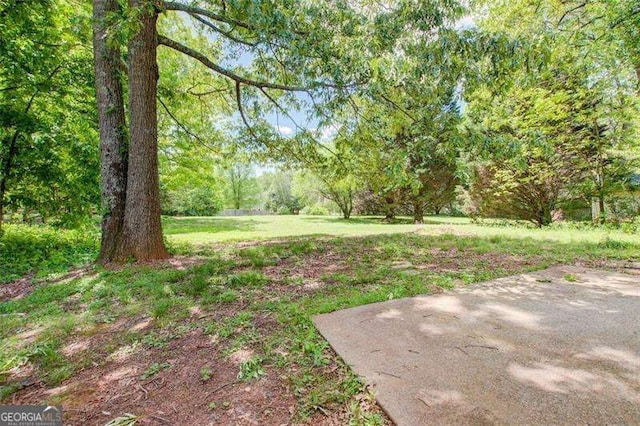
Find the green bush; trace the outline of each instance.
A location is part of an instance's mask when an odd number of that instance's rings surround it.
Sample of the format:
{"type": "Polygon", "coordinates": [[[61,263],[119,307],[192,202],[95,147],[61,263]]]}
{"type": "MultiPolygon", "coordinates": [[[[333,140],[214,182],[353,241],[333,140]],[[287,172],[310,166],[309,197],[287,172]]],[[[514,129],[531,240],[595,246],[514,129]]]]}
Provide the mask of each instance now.
{"type": "Polygon", "coordinates": [[[620,229],[624,232],[630,234],[640,233],[640,216],[636,216],[633,220],[621,223],[620,225],[620,229]]]}
{"type": "Polygon", "coordinates": [[[162,193],[162,213],[167,215],[188,216],[210,216],[214,215],[222,209],[223,201],[221,192],[206,186],[200,186],[198,187],[184,187],[177,190],[167,190],[163,188],[162,193]]]}
{"type": "Polygon", "coordinates": [[[97,256],[99,245],[99,234],[97,228],[90,228],[74,230],[67,230],[57,229],[46,226],[37,226],[6,224],[0,237],[0,282],[8,282],[19,278],[29,273],[34,273],[38,276],[43,276],[51,273],[67,271],[71,267],[87,264],[97,256]]]}
{"type": "Polygon", "coordinates": [[[288,215],[292,214],[292,212],[290,208],[286,206],[282,205],[284,206],[279,206],[276,211],[276,214],[279,215],[288,215]]]}
{"type": "Polygon", "coordinates": [[[330,214],[329,210],[325,207],[319,204],[315,204],[313,205],[304,207],[300,212],[300,214],[305,215],[314,215],[325,216],[330,214]]]}

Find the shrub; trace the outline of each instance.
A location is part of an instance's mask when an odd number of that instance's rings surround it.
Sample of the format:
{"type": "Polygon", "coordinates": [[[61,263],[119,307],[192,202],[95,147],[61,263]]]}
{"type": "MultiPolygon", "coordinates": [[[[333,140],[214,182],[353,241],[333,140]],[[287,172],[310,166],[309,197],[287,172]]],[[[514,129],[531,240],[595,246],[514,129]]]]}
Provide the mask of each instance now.
{"type": "Polygon", "coordinates": [[[300,214],[305,215],[314,215],[325,216],[330,214],[329,210],[325,207],[319,204],[315,204],[313,205],[304,207],[300,212],[300,214]]]}
{"type": "Polygon", "coordinates": [[[223,203],[221,192],[205,186],[199,186],[197,187],[185,187],[178,190],[169,190],[163,189],[162,196],[162,214],[184,216],[210,216],[214,215],[222,209],[223,203]]]}
{"type": "Polygon", "coordinates": [[[35,273],[40,276],[58,272],[65,272],[71,267],[76,267],[89,263],[97,256],[99,245],[99,234],[97,228],[88,228],[73,230],[56,229],[46,226],[36,226],[5,224],[3,228],[3,233],[0,237],[0,282],[8,282],[19,278],[29,273],[35,273]]]}
{"type": "Polygon", "coordinates": [[[288,215],[292,214],[291,210],[289,207],[285,206],[279,206],[276,211],[276,214],[281,215],[288,215]]]}
{"type": "Polygon", "coordinates": [[[640,231],[640,216],[636,216],[632,221],[624,222],[620,225],[621,230],[626,233],[631,234],[639,233],[640,231]]]}

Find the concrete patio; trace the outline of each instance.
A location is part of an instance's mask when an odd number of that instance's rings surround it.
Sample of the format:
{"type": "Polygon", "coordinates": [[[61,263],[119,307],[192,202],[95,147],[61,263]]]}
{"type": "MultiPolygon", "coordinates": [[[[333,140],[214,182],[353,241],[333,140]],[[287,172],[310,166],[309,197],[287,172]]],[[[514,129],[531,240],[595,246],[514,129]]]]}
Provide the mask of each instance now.
{"type": "Polygon", "coordinates": [[[562,266],[538,272],[499,279],[444,293],[383,302],[316,316],[313,322],[335,350],[365,381],[373,386],[378,402],[397,425],[462,424],[640,424],[640,275],[562,266]]]}

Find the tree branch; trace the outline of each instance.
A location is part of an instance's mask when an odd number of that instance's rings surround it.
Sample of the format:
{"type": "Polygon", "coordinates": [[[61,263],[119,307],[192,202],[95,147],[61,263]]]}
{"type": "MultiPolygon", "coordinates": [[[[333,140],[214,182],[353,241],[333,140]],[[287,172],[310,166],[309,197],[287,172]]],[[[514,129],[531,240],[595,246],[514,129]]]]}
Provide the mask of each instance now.
{"type": "Polygon", "coordinates": [[[577,10],[585,7],[586,6],[586,2],[582,2],[584,3],[579,4],[576,6],[565,11],[564,13],[559,20],[557,24],[558,27],[564,20],[567,16],[577,10]]]}
{"type": "Polygon", "coordinates": [[[251,47],[257,46],[258,42],[250,42],[242,39],[231,34],[231,31],[226,31],[210,22],[198,15],[190,13],[189,15],[201,23],[214,31],[235,42],[251,47]]]}
{"type": "Polygon", "coordinates": [[[625,22],[627,20],[633,17],[638,14],[640,14],[640,7],[636,7],[635,9],[631,10],[632,11],[624,16],[620,17],[610,25],[610,28],[613,29],[625,22]]]}
{"type": "Polygon", "coordinates": [[[416,118],[403,108],[394,101],[387,97],[385,94],[381,93],[380,96],[382,99],[389,103],[409,118],[414,122],[417,122],[416,118]]]}
{"type": "Polygon", "coordinates": [[[259,139],[251,126],[248,122],[243,110],[241,96],[241,83],[237,80],[235,85],[236,95],[236,100],[239,113],[243,122],[250,133],[255,140],[259,140],[259,139]]]}
{"type": "Polygon", "coordinates": [[[208,96],[213,94],[222,93],[228,92],[231,89],[227,88],[218,88],[201,92],[194,92],[192,89],[194,88],[190,88],[186,90],[186,93],[198,97],[203,97],[208,96]]]}
{"type": "Polygon", "coordinates": [[[194,14],[204,16],[216,21],[225,23],[250,30],[254,30],[253,26],[241,21],[222,15],[194,6],[190,6],[174,2],[162,2],[161,5],[164,10],[182,11],[193,15],[194,14]]]}
{"type": "MultiPolygon", "coordinates": [[[[245,126],[248,130],[252,138],[258,142],[267,143],[267,141],[263,139],[260,139],[252,127],[249,123],[244,113],[244,110],[242,106],[241,91],[241,83],[237,81],[235,85],[236,91],[236,101],[239,113],[243,122],[245,126]]],[[[284,151],[278,143],[276,146],[270,146],[271,148],[284,155],[284,151]]],[[[293,152],[292,154],[297,160],[301,161],[297,153],[293,152]]]]}
{"type": "Polygon", "coordinates": [[[169,109],[162,99],[158,95],[157,99],[163,108],[174,122],[186,133],[191,137],[200,142],[204,146],[214,152],[220,152],[212,147],[205,141],[199,136],[191,131],[181,122],[177,118],[169,109]]]}
{"type": "MultiPolygon", "coordinates": [[[[306,130],[297,123],[297,122],[286,109],[281,106],[265,89],[261,88],[259,90],[263,93],[266,98],[271,102],[293,123],[297,130],[305,131],[306,130]]],[[[308,131],[307,133],[313,143],[314,143],[326,150],[332,155],[335,156],[342,164],[342,159],[332,150],[326,145],[321,143],[314,138],[308,131]]]]}
{"type": "Polygon", "coordinates": [[[267,88],[288,91],[306,92],[310,89],[300,86],[291,86],[254,80],[244,77],[238,75],[216,64],[199,52],[192,49],[180,43],[160,35],[158,37],[158,44],[166,46],[193,58],[197,60],[215,72],[224,76],[238,83],[259,88],[267,88]]]}

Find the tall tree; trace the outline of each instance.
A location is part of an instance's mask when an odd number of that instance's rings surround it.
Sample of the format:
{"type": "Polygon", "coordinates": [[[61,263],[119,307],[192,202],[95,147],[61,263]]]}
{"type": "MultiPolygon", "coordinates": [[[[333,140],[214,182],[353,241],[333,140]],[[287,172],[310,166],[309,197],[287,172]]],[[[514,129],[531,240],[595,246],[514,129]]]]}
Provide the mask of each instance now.
{"type": "Polygon", "coordinates": [[[96,95],[98,114],[98,125],[100,134],[101,170],[101,210],[102,216],[99,261],[108,261],[114,258],[123,231],[125,212],[125,204],[127,187],[128,135],[126,124],[121,68],[122,57],[119,44],[110,28],[109,21],[120,13],[118,0],[93,0],[93,41],[96,95]]]}
{"type": "Polygon", "coordinates": [[[339,209],[344,219],[350,219],[352,213],[354,208],[354,200],[356,192],[358,189],[357,177],[355,175],[357,159],[353,157],[353,154],[348,144],[338,140],[333,151],[336,155],[327,155],[320,161],[318,161],[308,167],[315,175],[321,184],[318,189],[319,193],[326,199],[334,203],[339,209]]]}
{"type": "Polygon", "coordinates": [[[625,1],[613,2],[613,10],[601,2],[568,2],[549,0],[537,2],[520,0],[512,2],[498,1],[492,3],[480,25],[490,30],[500,28],[529,42],[540,61],[535,65],[514,70],[510,78],[516,85],[498,94],[482,89],[470,94],[471,103],[468,109],[475,125],[484,135],[478,147],[490,157],[491,164],[481,173],[479,183],[494,183],[496,191],[503,196],[494,198],[501,210],[515,213],[540,225],[548,224],[551,219],[550,211],[572,198],[583,197],[585,206],[589,206],[593,200],[599,208],[595,210],[594,220],[605,220],[605,199],[619,186],[617,180],[630,172],[633,142],[637,134],[637,106],[633,101],[635,86],[634,54],[627,41],[616,29],[615,22],[622,20],[633,26],[635,12],[625,1]],[[509,196],[510,191],[516,191],[523,196],[509,196]],[[509,199],[518,204],[509,206],[509,199]]]}
{"type": "Polygon", "coordinates": [[[253,168],[250,164],[239,161],[235,161],[224,169],[224,175],[226,179],[226,185],[227,199],[230,206],[234,209],[250,208],[255,206],[258,200],[259,190],[258,184],[255,178],[253,168]]]}
{"type": "Polygon", "coordinates": [[[123,261],[132,257],[138,260],[156,260],[168,257],[168,253],[164,245],[162,231],[158,164],[157,85],[159,74],[156,53],[158,38],[156,27],[159,12],[154,3],[143,0],[130,0],[129,7],[138,13],[138,18],[128,45],[129,110],[130,114],[130,140],[128,161],[126,198],[122,240],[115,253],[115,260],[123,261]]]}
{"type": "MultiPolygon", "coordinates": [[[[366,1],[356,4],[324,0],[313,2],[275,2],[271,0],[226,2],[183,3],[136,0],[130,2],[128,23],[133,35],[129,43],[130,140],[124,226],[121,247],[116,249],[118,260],[132,257],[142,260],[166,257],[166,251],[162,248],[157,183],[155,118],[152,92],[156,89],[155,43],[190,57],[228,82],[240,117],[252,138],[263,142],[273,135],[259,118],[260,113],[278,111],[287,115],[286,103],[295,104],[297,100],[286,93],[306,92],[315,106],[318,100],[348,101],[355,87],[382,70],[384,61],[376,63],[376,57],[391,52],[404,45],[411,51],[415,42],[414,33],[429,34],[436,28],[452,26],[464,11],[461,2],[440,0],[426,3],[418,0],[404,0],[390,7],[366,1]],[[204,50],[155,32],[157,16],[166,12],[179,12],[195,26],[208,33],[209,48],[204,50]],[[232,68],[221,66],[218,54],[221,50],[243,55],[251,59],[251,66],[232,68]],[[245,107],[246,99],[254,101],[250,110],[245,107]]],[[[282,152],[282,138],[268,147],[282,152]]],[[[314,106],[316,113],[323,110],[314,106]]]]}
{"type": "MultiPolygon", "coordinates": [[[[142,260],[162,259],[168,255],[162,241],[157,152],[157,124],[156,103],[158,72],[155,49],[160,44],[194,59],[232,84],[237,108],[245,124],[250,127],[243,105],[243,87],[252,88],[254,96],[258,92],[274,104],[279,104],[280,93],[290,91],[308,91],[315,87],[339,87],[349,83],[336,71],[342,68],[329,66],[337,63],[336,46],[325,41],[345,37],[342,29],[349,18],[349,9],[326,4],[279,4],[268,1],[258,4],[251,2],[208,4],[206,8],[174,2],[154,2],[146,0],[130,0],[128,14],[130,18],[128,24],[132,33],[127,47],[130,109],[130,137],[123,232],[119,239],[110,235],[106,238],[117,242],[110,259],[120,261],[131,258],[142,260]],[[158,36],[156,26],[159,14],[165,11],[183,12],[195,25],[212,32],[213,45],[221,39],[226,43],[248,49],[250,55],[255,55],[254,68],[258,75],[269,75],[281,82],[273,82],[222,67],[213,59],[194,48],[165,36],[158,36]],[[329,16],[337,18],[335,22],[341,30],[335,36],[319,21],[329,16]],[[294,61],[282,62],[279,58],[289,54],[294,61]]],[[[348,31],[353,33],[353,25],[348,31]]]]}

